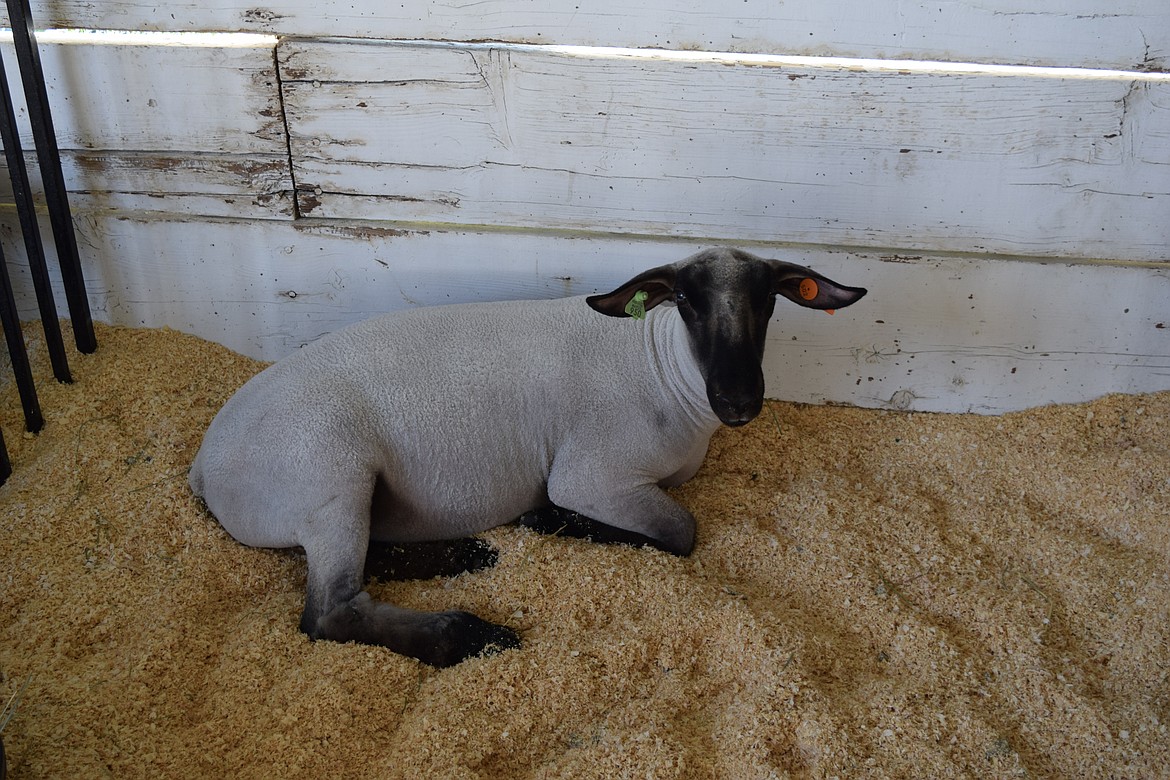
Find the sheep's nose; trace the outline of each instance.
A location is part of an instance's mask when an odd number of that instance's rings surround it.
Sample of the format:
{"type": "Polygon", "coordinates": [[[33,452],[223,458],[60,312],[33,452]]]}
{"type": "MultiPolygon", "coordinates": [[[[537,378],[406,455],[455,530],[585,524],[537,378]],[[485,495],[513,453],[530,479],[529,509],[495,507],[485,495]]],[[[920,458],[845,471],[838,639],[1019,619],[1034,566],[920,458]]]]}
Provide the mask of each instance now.
{"type": "Polygon", "coordinates": [[[756,399],[740,400],[733,400],[723,393],[716,393],[714,399],[716,408],[714,410],[723,423],[733,427],[743,425],[749,422],[757,416],[760,404],[756,399]]]}

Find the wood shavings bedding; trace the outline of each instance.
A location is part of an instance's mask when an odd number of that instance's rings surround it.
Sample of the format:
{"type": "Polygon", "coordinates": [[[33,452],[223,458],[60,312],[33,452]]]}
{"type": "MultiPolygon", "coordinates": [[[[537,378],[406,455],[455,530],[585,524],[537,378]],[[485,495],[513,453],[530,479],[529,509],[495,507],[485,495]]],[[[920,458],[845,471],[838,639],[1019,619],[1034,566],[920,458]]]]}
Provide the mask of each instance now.
{"type": "Polygon", "coordinates": [[[0,702],[25,686],[17,714],[3,732],[10,777],[665,778],[848,777],[1155,777],[1170,764],[1170,618],[1170,394],[1121,397],[1000,417],[945,416],[773,403],[747,428],[718,432],[701,474],[675,493],[699,518],[698,545],[686,560],[646,549],[597,546],[504,527],[485,535],[501,552],[496,569],[447,579],[376,584],[374,594],[417,609],[465,608],[521,631],[524,648],[439,671],[378,648],[309,641],[297,631],[305,571],[299,554],[244,548],[227,536],[188,491],[185,472],[207,424],[224,400],[262,365],[174,331],[98,327],[99,352],[71,356],[76,383],[53,383],[36,327],[27,328],[48,423],[40,436],[21,435],[20,405],[10,381],[0,389],[0,417],[16,470],[0,495],[0,702]]]}

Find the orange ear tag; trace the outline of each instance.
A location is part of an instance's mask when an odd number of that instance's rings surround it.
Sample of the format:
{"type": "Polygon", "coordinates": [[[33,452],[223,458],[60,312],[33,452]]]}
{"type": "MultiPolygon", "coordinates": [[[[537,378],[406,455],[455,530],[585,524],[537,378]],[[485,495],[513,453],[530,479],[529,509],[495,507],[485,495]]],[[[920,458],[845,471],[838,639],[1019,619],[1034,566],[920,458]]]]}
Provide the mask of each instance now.
{"type": "MultiPolygon", "coordinates": [[[[819,287],[816,281],[811,278],[804,278],[799,285],[799,293],[802,299],[807,301],[811,301],[815,299],[819,292],[819,287]]],[[[835,309],[824,309],[824,311],[830,315],[835,314],[835,309]]]]}
{"type": "Polygon", "coordinates": [[[804,278],[799,285],[799,293],[802,299],[808,301],[812,301],[817,297],[819,290],[817,282],[813,279],[809,278],[804,278]]]}

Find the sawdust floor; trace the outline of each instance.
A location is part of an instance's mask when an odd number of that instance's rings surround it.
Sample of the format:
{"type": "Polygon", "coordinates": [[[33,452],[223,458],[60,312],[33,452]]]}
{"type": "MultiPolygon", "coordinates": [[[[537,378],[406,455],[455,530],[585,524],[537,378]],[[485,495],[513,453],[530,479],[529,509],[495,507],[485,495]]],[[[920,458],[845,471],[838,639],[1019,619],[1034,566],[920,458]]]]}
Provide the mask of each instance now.
{"type": "Polygon", "coordinates": [[[247,549],[231,540],[188,492],[184,475],[206,425],[226,397],[260,366],[214,345],[173,332],[99,328],[99,352],[73,358],[75,385],[51,383],[38,332],[30,329],[48,425],[38,437],[24,436],[12,383],[0,395],[0,418],[17,470],[0,494],[0,703],[23,688],[17,713],[3,733],[12,778],[321,778],[1158,777],[1170,766],[1169,738],[1170,394],[1120,398],[993,419],[772,404],[747,428],[718,433],[702,473],[676,494],[699,517],[699,545],[687,560],[643,549],[603,547],[506,528],[487,534],[502,554],[495,570],[449,579],[376,586],[376,594],[419,609],[466,608],[519,629],[525,647],[439,672],[377,648],[310,642],[297,631],[305,567],[297,554],[247,549]]]}

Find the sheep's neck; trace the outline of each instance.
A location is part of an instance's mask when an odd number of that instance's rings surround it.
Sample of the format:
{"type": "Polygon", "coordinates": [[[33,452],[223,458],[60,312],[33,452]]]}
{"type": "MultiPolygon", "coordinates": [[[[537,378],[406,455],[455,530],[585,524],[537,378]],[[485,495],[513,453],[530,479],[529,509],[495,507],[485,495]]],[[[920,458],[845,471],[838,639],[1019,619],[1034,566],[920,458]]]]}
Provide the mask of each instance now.
{"type": "Polygon", "coordinates": [[[685,324],[674,307],[658,307],[649,312],[645,321],[645,343],[648,364],[656,368],[664,387],[675,399],[680,407],[695,426],[709,434],[720,426],[719,420],[712,410],[707,395],[706,382],[695,356],[685,324]]]}

